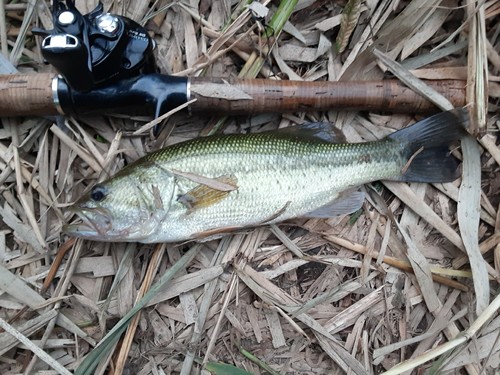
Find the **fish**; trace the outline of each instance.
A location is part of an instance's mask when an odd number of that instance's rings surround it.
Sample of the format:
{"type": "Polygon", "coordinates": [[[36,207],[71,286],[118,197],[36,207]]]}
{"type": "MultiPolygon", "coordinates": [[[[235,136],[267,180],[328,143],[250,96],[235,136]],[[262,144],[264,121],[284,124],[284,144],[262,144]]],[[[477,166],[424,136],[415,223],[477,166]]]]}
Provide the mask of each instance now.
{"type": "Polygon", "coordinates": [[[62,230],[69,235],[99,241],[154,243],[170,242],[201,241],[219,237],[235,231],[272,224],[299,217],[326,218],[356,212],[362,205],[365,197],[359,186],[378,180],[388,180],[406,182],[450,182],[460,177],[460,164],[449,149],[467,134],[468,113],[463,107],[439,113],[393,133],[378,141],[359,143],[339,143],[338,138],[328,129],[332,124],[311,123],[279,130],[247,134],[227,134],[198,138],[172,145],[151,153],[128,165],[106,181],[98,183],[72,205],[71,210],[77,217],[77,221],[66,225],[62,230]]]}

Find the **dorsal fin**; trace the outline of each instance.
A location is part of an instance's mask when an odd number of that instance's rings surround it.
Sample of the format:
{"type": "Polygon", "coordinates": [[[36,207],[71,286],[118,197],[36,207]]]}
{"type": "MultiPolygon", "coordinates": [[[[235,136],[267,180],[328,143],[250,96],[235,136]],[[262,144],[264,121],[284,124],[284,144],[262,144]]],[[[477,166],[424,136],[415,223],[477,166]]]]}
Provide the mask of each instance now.
{"type": "Polygon", "coordinates": [[[284,135],[304,139],[309,139],[315,141],[324,141],[332,143],[345,143],[346,141],[344,134],[332,124],[328,122],[306,122],[302,124],[290,127],[269,131],[274,132],[279,135],[284,135]]]}

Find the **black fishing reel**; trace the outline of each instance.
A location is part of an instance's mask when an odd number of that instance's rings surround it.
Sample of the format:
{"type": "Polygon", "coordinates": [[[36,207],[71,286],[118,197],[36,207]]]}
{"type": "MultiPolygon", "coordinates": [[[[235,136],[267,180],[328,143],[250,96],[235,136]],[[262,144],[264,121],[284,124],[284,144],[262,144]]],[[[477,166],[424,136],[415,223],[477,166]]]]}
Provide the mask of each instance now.
{"type": "Polygon", "coordinates": [[[47,63],[52,64],[64,78],[69,87],[74,90],[85,92],[128,78],[155,72],[156,68],[153,52],[154,48],[154,42],[143,27],[128,18],[104,12],[103,6],[100,2],[95,9],[86,15],[82,15],[75,6],[74,1],[55,1],[53,8],[53,22],[54,26],[53,30],[34,29],[33,33],[44,37],[41,46],[42,54],[47,63]]]}

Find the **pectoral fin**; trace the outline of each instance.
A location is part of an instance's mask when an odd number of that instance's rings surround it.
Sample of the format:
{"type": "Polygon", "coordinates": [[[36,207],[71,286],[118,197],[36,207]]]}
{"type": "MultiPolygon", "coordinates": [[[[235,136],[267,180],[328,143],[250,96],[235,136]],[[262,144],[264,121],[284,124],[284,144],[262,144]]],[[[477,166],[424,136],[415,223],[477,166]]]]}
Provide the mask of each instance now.
{"type": "Polygon", "coordinates": [[[364,193],[360,191],[348,191],[340,194],[335,200],[330,203],[315,210],[303,216],[305,217],[314,218],[329,218],[345,214],[349,214],[354,212],[358,210],[362,206],[364,199],[364,193]]]}
{"type": "MultiPolygon", "coordinates": [[[[177,200],[185,206],[191,211],[199,208],[211,206],[227,197],[231,191],[236,189],[237,179],[234,175],[229,175],[225,176],[221,176],[210,181],[210,185],[200,182],[200,184],[186,193],[178,196],[177,200]],[[232,187],[230,191],[224,188],[228,186],[232,187]],[[219,188],[225,189],[223,191],[219,188]]],[[[203,177],[205,179],[209,178],[203,177]]]]}

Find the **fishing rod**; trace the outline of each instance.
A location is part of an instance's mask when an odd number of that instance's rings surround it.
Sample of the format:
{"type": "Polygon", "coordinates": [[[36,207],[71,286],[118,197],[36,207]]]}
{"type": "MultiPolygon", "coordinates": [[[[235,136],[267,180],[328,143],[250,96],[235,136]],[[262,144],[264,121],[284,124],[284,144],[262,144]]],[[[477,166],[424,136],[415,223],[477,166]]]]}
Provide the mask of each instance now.
{"type": "MultiPolygon", "coordinates": [[[[54,67],[58,74],[45,73],[0,75],[0,116],[53,115],[80,115],[100,113],[110,113],[152,115],[157,117],[178,106],[195,99],[189,106],[190,111],[210,112],[228,114],[250,114],[268,112],[315,111],[326,110],[377,110],[404,113],[429,113],[439,111],[436,106],[397,80],[333,82],[329,81],[293,81],[262,79],[237,79],[182,77],[158,74],[154,56],[155,43],[144,28],[129,18],[105,12],[101,3],[91,12],[84,15],[79,12],[73,1],[55,1],[53,9],[53,30],[34,29],[32,33],[43,37],[41,51],[45,61],[54,67]]],[[[430,86],[450,100],[455,107],[465,106],[465,81],[444,80],[427,82],[430,86]]]]}

